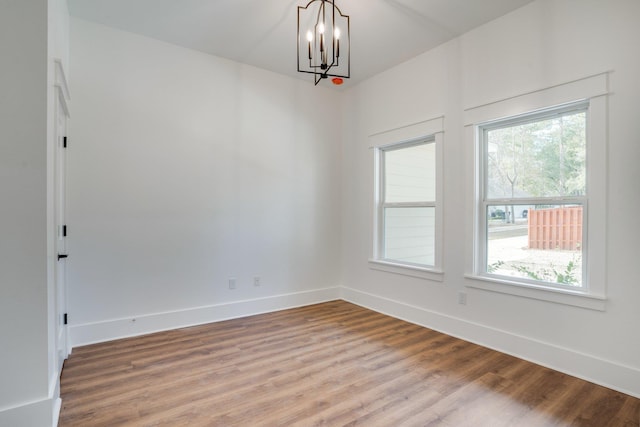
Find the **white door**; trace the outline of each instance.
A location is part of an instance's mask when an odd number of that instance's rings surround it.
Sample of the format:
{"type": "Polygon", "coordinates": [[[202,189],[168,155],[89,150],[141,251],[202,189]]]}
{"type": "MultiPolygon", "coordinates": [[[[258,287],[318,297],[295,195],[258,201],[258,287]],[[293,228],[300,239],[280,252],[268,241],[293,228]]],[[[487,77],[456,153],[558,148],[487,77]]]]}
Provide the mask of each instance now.
{"type": "Polygon", "coordinates": [[[67,120],[66,111],[59,96],[56,108],[56,141],[55,164],[55,195],[56,249],[59,258],[56,263],[55,288],[56,342],[58,372],[60,372],[63,364],[68,355],[66,301],[66,282],[67,228],[65,216],[66,198],[66,128],[67,120]]]}

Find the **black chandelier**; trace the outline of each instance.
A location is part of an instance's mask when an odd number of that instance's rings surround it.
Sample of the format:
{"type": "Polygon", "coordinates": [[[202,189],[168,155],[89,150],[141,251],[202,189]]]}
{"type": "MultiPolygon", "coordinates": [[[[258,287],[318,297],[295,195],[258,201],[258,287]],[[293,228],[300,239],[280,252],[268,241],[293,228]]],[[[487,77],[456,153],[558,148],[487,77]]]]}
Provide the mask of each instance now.
{"type": "Polygon", "coordinates": [[[342,84],[344,78],[350,78],[350,35],[349,16],[342,14],[340,10],[335,4],[335,0],[312,0],[304,7],[298,5],[297,52],[297,64],[299,72],[314,74],[315,86],[323,79],[331,77],[334,84],[342,84]]]}

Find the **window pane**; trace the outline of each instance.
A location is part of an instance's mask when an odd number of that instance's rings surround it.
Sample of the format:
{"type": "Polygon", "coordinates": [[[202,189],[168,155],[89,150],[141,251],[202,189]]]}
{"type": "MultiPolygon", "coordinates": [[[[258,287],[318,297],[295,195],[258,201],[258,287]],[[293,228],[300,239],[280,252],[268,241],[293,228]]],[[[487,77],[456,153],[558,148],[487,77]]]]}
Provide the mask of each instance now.
{"type": "Polygon", "coordinates": [[[391,203],[404,202],[435,201],[435,143],[427,143],[399,149],[385,151],[385,202],[391,203]]]}
{"type": "Polygon", "coordinates": [[[562,116],[550,118],[534,122],[496,129],[487,131],[486,151],[487,171],[487,198],[494,198],[578,196],[585,194],[586,122],[586,111],[568,113],[562,116]]]}
{"type": "Polygon", "coordinates": [[[384,259],[400,261],[431,266],[435,264],[435,207],[401,207],[397,208],[384,208],[384,259]]]}
{"type": "Polygon", "coordinates": [[[487,209],[487,259],[486,272],[504,276],[523,278],[570,286],[582,286],[582,246],[583,207],[578,205],[554,205],[548,206],[514,205],[506,206],[490,205],[487,209]]]}

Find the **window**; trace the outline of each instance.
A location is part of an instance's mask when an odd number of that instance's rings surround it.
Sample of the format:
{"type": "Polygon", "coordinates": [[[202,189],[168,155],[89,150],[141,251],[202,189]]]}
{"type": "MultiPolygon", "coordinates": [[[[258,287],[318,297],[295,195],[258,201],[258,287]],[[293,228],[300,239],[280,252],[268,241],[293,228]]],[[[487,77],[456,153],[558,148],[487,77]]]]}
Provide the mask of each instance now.
{"type": "Polygon", "coordinates": [[[581,102],[560,107],[522,115],[479,125],[478,132],[481,153],[479,214],[481,235],[481,273],[523,282],[573,290],[586,288],[586,273],[587,229],[584,225],[587,220],[588,193],[586,183],[587,161],[587,127],[588,103],[581,102]]]}
{"type": "Polygon", "coordinates": [[[609,91],[609,73],[602,73],[468,108],[464,110],[465,132],[475,155],[467,158],[466,168],[475,172],[469,175],[467,198],[473,201],[474,214],[469,216],[466,226],[469,243],[466,255],[466,287],[597,310],[606,310],[607,138],[607,98],[609,91]]]}
{"type": "Polygon", "coordinates": [[[381,148],[379,156],[380,182],[379,208],[378,217],[381,222],[379,249],[379,259],[405,264],[430,267],[435,266],[435,247],[436,167],[435,139],[432,137],[421,141],[399,144],[381,148]]]}
{"type": "Polygon", "coordinates": [[[443,274],[441,270],[442,242],[442,149],[444,116],[378,133],[368,137],[373,149],[375,166],[373,232],[373,258],[369,260],[369,265],[372,269],[437,281],[443,281],[443,274]]]}

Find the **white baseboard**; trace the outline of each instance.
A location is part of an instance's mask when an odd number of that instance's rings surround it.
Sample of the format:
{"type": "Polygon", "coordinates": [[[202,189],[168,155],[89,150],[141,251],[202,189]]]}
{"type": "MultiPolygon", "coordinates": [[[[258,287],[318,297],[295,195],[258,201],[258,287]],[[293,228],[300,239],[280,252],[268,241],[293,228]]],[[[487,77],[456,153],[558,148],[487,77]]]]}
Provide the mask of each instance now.
{"type": "Polygon", "coordinates": [[[9,426],[13,427],[30,426],[57,426],[57,414],[54,414],[55,410],[56,401],[50,398],[46,398],[41,400],[23,403],[12,407],[0,409],[0,426],[9,426]]]}
{"type": "Polygon", "coordinates": [[[416,324],[538,364],[621,392],[636,397],[640,398],[640,370],[569,349],[490,327],[415,306],[346,287],[341,287],[341,294],[343,300],[416,324]]]}
{"type": "Polygon", "coordinates": [[[5,408],[0,408],[0,427],[9,426],[14,427],[29,426],[57,426],[61,409],[62,403],[60,396],[60,372],[53,372],[49,381],[49,389],[47,398],[39,400],[25,402],[5,408]]]}
{"type": "MultiPolygon", "coordinates": [[[[148,314],[136,317],[81,325],[72,325],[69,329],[71,348],[89,344],[225,320],[340,299],[471,342],[512,355],[561,372],[640,398],[640,370],[566,348],[451,316],[347,287],[334,287],[323,289],[220,304],[172,312],[148,314]]],[[[0,411],[0,426],[4,425],[2,415],[0,411]]]]}
{"type": "Polygon", "coordinates": [[[179,328],[203,324],[291,308],[334,300],[340,298],[339,286],[316,290],[278,295],[255,299],[232,302],[177,311],[139,315],[134,318],[113,319],[101,322],[76,325],[71,325],[68,330],[71,349],[78,346],[179,328]]]}
{"type": "Polygon", "coordinates": [[[61,409],[62,405],[62,401],[61,398],[57,398],[53,403],[53,417],[52,426],[57,427],[58,425],[61,409]]]}
{"type": "Polygon", "coordinates": [[[50,388],[49,393],[49,399],[52,403],[52,426],[57,426],[58,424],[61,409],[62,405],[62,401],[60,395],[60,391],[61,371],[53,372],[53,375],[49,383],[50,388]]]}

